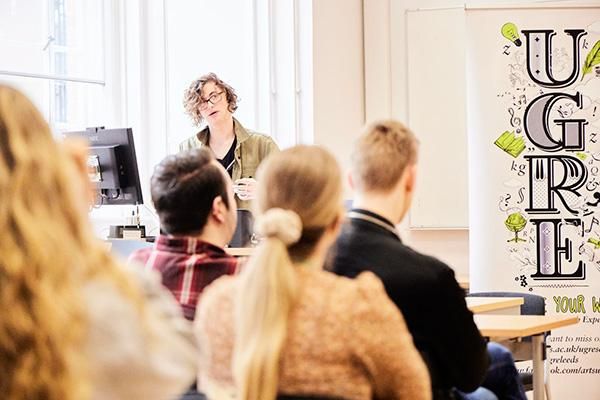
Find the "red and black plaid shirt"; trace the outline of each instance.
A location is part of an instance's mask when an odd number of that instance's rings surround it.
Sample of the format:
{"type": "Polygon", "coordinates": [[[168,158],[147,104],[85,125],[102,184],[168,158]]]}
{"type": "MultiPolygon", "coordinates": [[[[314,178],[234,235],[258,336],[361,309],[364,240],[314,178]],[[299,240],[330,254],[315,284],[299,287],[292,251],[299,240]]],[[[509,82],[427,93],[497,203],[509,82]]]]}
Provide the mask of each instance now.
{"type": "Polygon", "coordinates": [[[193,321],[198,300],[204,288],[216,279],[223,275],[235,273],[237,268],[237,259],[227,254],[223,249],[211,244],[192,237],[171,237],[160,234],[153,247],[138,250],[129,257],[129,263],[141,263],[147,269],[157,270],[161,275],[163,285],[170,290],[182,307],[185,318],[193,321]]]}

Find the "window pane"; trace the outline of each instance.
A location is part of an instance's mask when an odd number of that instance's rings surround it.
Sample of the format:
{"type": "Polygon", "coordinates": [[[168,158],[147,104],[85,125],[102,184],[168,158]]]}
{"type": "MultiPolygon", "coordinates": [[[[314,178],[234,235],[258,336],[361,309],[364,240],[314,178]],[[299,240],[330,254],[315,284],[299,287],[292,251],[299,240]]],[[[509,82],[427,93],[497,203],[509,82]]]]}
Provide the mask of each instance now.
{"type": "Polygon", "coordinates": [[[105,100],[111,95],[106,92],[106,88],[101,85],[58,81],[54,83],[54,95],[51,99],[53,114],[51,118],[54,130],[60,131],[81,130],[87,127],[104,126],[111,128],[111,123],[108,119],[108,104],[111,103],[105,100]]]}
{"type": "Polygon", "coordinates": [[[43,114],[56,134],[65,131],[86,129],[86,127],[101,126],[111,127],[108,105],[110,102],[104,101],[109,95],[103,85],[17,77],[0,77],[0,83],[7,84],[24,92],[34,103],[43,114]]]}
{"type": "Polygon", "coordinates": [[[30,79],[17,77],[3,76],[0,75],[0,84],[5,84],[21,91],[29,98],[42,113],[46,120],[49,120],[50,113],[49,108],[49,103],[50,81],[39,79],[30,79]]]}
{"type": "Polygon", "coordinates": [[[0,70],[16,72],[39,74],[65,75],[73,77],[96,80],[104,80],[103,21],[103,0],[1,0],[0,5],[0,55],[0,70]]]}

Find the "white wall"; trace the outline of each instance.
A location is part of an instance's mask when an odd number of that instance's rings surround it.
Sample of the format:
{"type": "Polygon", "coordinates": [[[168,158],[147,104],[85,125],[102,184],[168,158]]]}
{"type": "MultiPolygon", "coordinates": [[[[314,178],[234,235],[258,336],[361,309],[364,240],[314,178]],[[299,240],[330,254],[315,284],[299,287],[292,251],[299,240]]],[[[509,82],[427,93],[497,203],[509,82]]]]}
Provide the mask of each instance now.
{"type": "MultiPolygon", "coordinates": [[[[446,0],[421,0],[405,1],[383,0],[365,0],[364,5],[365,75],[365,98],[366,122],[384,118],[394,118],[406,123],[408,114],[408,107],[406,99],[407,88],[405,10],[422,7],[449,7],[460,3],[446,0]]],[[[410,230],[406,219],[401,227],[401,234],[404,241],[418,250],[437,257],[449,264],[459,276],[468,276],[468,230],[410,230]]]]}
{"type": "Polygon", "coordinates": [[[358,136],[365,122],[363,53],[362,0],[314,0],[313,5],[313,41],[314,143],[325,146],[335,154],[346,171],[349,165],[349,158],[353,140],[358,136]]]}

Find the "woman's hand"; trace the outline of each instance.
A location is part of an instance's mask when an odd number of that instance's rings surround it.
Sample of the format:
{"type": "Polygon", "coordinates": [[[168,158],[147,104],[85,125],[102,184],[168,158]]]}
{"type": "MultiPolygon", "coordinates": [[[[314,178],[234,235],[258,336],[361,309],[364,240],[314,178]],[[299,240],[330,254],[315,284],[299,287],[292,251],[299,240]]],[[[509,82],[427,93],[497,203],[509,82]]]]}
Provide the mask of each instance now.
{"type": "Polygon", "coordinates": [[[255,197],[257,181],[253,178],[244,178],[234,181],[234,192],[238,197],[239,199],[244,201],[254,199],[255,197]]]}

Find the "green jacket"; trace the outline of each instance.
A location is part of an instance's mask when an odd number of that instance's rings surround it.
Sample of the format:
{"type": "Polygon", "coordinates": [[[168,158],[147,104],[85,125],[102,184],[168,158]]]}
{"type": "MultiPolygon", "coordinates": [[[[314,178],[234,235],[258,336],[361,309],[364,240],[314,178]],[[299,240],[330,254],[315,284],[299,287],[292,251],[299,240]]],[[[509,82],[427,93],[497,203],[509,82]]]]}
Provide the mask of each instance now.
{"type": "MultiPolygon", "coordinates": [[[[256,178],[256,171],[260,163],[270,154],[275,152],[279,152],[279,148],[275,142],[270,136],[249,130],[245,129],[240,122],[234,118],[234,131],[236,136],[237,142],[235,150],[235,161],[232,171],[232,179],[234,182],[238,179],[243,178],[256,178]]],[[[184,151],[207,145],[210,133],[208,126],[195,135],[180,143],[179,150],[184,151]]],[[[250,201],[242,201],[236,196],[238,208],[243,208],[250,209],[250,201]]]]}

